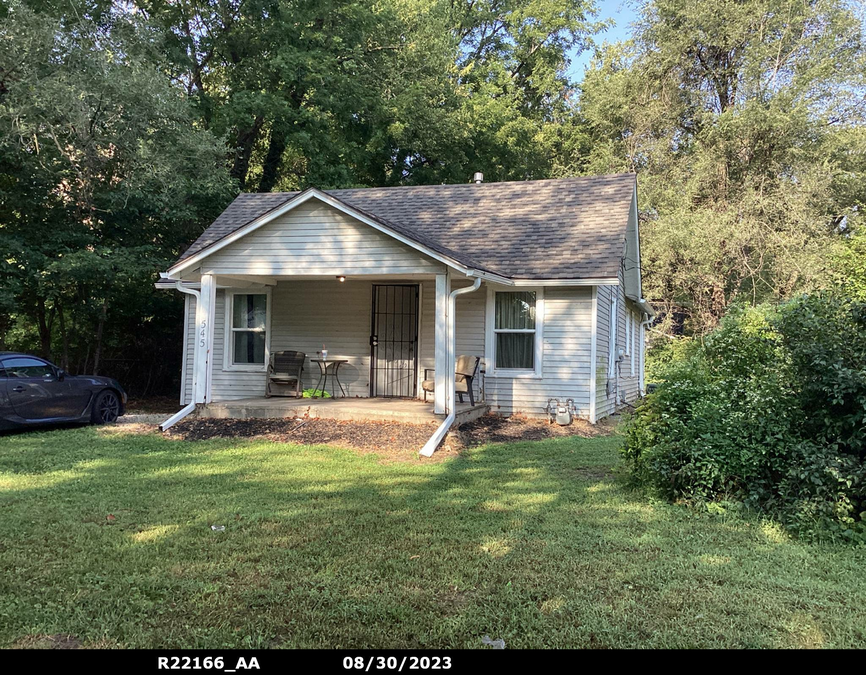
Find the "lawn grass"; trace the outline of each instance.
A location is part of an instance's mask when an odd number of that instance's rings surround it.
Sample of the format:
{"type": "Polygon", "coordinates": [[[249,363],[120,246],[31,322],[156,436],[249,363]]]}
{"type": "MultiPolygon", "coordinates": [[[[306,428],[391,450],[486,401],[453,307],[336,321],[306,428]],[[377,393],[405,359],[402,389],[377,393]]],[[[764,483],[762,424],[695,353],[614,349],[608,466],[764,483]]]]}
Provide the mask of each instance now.
{"type": "Polygon", "coordinates": [[[0,436],[0,647],[39,644],[40,635],[69,635],[86,646],[157,647],[480,647],[482,635],[503,639],[509,647],[866,647],[866,551],[792,541],[774,524],[652,502],[626,488],[609,471],[617,461],[618,437],[576,438],[480,447],[447,461],[383,461],[374,455],[327,447],[303,447],[258,441],[175,442],[153,434],[131,435],[119,427],[70,429],[0,436]]]}

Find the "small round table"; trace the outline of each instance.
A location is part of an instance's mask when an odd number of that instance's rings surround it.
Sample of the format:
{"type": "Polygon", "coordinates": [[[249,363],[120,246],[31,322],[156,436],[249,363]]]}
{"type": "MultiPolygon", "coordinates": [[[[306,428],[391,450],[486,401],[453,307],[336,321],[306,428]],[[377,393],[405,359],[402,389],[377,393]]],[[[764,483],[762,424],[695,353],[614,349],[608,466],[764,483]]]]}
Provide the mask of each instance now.
{"type": "Polygon", "coordinates": [[[332,378],[332,397],[336,398],[336,391],[334,388],[334,380],[341,391],[342,397],[346,396],[343,388],[338,377],[338,371],[340,366],[345,363],[349,363],[347,359],[327,359],[315,358],[310,361],[318,365],[320,370],[320,378],[315,390],[326,393],[327,381],[329,374],[332,378]]]}

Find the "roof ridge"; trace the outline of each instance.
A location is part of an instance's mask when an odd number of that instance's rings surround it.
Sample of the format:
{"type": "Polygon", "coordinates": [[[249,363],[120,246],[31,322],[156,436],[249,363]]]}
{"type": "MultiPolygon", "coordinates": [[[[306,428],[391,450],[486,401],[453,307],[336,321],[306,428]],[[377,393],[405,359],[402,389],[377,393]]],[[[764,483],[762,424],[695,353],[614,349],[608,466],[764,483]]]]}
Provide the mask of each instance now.
{"type": "Polygon", "coordinates": [[[330,189],[309,188],[292,192],[241,193],[180,257],[176,264],[208,248],[251,223],[267,216],[310,189],[337,201],[398,234],[470,267],[514,278],[610,278],[617,276],[621,253],[618,242],[623,242],[630,219],[637,174],[630,172],[521,181],[330,189]]]}
{"type": "MultiPolygon", "coordinates": [[[[495,181],[476,183],[446,183],[407,185],[364,186],[333,188],[316,188],[329,194],[333,192],[367,190],[392,190],[431,189],[447,187],[485,188],[492,186],[515,185],[536,185],[540,183],[548,183],[629,177],[637,178],[636,172],[620,172],[609,174],[596,174],[581,176],[570,176],[540,179],[495,181]]],[[[294,191],[248,192],[239,193],[238,197],[243,196],[270,195],[294,195],[301,194],[304,190],[294,191]]]]}

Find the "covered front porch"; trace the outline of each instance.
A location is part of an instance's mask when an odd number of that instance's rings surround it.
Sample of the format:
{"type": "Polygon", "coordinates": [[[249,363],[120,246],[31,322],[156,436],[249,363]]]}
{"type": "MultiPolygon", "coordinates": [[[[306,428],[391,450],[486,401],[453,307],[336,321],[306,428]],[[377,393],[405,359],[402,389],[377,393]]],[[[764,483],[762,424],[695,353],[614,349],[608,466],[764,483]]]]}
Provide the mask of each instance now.
{"type": "MultiPolygon", "coordinates": [[[[460,413],[484,414],[486,406],[458,405],[454,391],[457,354],[470,355],[479,365],[484,355],[484,293],[476,293],[483,282],[502,278],[469,267],[403,235],[318,191],[309,192],[174,265],[159,284],[186,293],[185,365],[182,377],[182,401],[187,407],[162,425],[164,429],[194,410],[204,417],[323,417],[362,420],[441,421],[442,434],[460,413]],[[329,381],[324,387],[336,399],[265,399],[272,354],[304,355],[298,388],[317,395],[323,361],[340,362],[338,387],[329,381]],[[474,292],[473,301],[463,305],[465,320],[456,320],[455,297],[474,292]]],[[[484,401],[482,374],[471,389],[476,404],[484,401]]],[[[433,452],[440,431],[426,451],[433,452]]]]}
{"type": "MultiPolygon", "coordinates": [[[[444,415],[435,413],[432,402],[426,403],[421,400],[393,398],[338,398],[322,399],[275,397],[252,397],[243,399],[209,403],[200,409],[199,416],[203,418],[232,419],[245,419],[250,418],[267,419],[317,418],[344,421],[375,421],[420,424],[443,421],[444,415]]],[[[484,403],[459,403],[455,405],[455,427],[472,421],[487,413],[489,406],[484,403]]]]}

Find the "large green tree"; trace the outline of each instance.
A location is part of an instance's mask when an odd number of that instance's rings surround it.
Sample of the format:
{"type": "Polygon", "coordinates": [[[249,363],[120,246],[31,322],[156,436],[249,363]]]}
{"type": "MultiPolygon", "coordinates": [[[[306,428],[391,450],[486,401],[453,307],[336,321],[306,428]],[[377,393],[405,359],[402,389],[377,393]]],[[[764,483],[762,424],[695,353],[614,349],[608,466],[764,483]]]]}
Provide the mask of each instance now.
{"type": "Polygon", "coordinates": [[[164,51],[169,55],[172,75],[198,102],[204,125],[227,137],[232,157],[232,173],[241,189],[264,191],[314,185],[321,187],[467,181],[475,169],[487,172],[491,179],[547,177],[560,154],[560,126],[569,114],[569,84],[564,75],[569,51],[581,47],[597,26],[590,21],[591,0],[390,0],[375,3],[364,0],[140,0],[136,4],[163,31],[164,51]]]}
{"type": "Polygon", "coordinates": [[[849,232],[856,227],[866,199],[866,180],[863,89],[866,66],[861,19],[847,0],[722,0],[708,4],[686,0],[652,0],[644,4],[632,41],[607,47],[584,81],[579,111],[593,142],[581,168],[585,171],[637,170],[639,174],[646,292],[668,310],[668,316],[685,315],[686,330],[704,332],[715,325],[733,301],[775,301],[828,282],[831,262],[849,232]]]}
{"type": "Polygon", "coordinates": [[[465,181],[478,169],[491,180],[537,178],[568,171],[572,89],[564,75],[569,51],[582,47],[594,30],[591,0],[174,0],[134,0],[125,4],[104,0],[7,0],[0,8],[0,239],[4,253],[0,267],[0,339],[8,346],[36,350],[76,370],[99,371],[107,360],[145,353],[173,369],[179,348],[178,298],[152,291],[152,280],[210,221],[236,191],[465,181]]]}
{"type": "Polygon", "coordinates": [[[0,282],[7,343],[33,348],[67,366],[97,372],[110,346],[117,358],[137,358],[135,346],[146,338],[151,349],[165,342],[166,317],[176,324],[175,299],[152,291],[157,271],[164,268],[231,196],[231,183],[224,165],[223,141],[197,126],[186,96],[169,82],[151,48],[149,32],[133,17],[107,13],[95,18],[57,17],[17,4],[5,6],[0,31],[0,282]]]}

